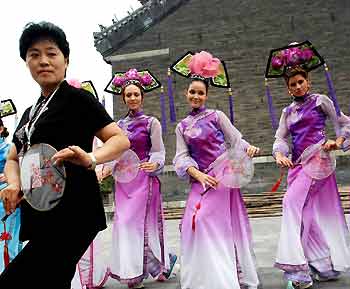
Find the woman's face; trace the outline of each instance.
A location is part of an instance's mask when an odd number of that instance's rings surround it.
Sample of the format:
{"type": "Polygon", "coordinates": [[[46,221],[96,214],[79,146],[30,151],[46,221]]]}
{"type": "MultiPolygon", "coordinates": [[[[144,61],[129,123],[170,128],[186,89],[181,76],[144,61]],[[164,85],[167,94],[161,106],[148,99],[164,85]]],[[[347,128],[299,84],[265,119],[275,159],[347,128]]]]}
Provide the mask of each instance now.
{"type": "Polygon", "coordinates": [[[305,95],[309,90],[310,89],[310,85],[309,80],[304,77],[303,75],[299,74],[296,75],[288,79],[288,89],[290,94],[296,97],[301,97],[305,95]]]}
{"type": "Polygon", "coordinates": [[[65,72],[67,68],[68,64],[68,59],[64,57],[62,52],[57,45],[53,41],[49,40],[40,40],[42,41],[35,42],[28,50],[26,54],[26,63],[34,80],[39,84],[41,88],[44,95],[49,95],[65,77],[65,72]]]}
{"type": "Polygon", "coordinates": [[[186,95],[186,97],[188,102],[192,108],[199,108],[204,105],[205,105],[207,98],[207,93],[205,84],[201,81],[192,81],[188,88],[186,95]]]}
{"type": "Polygon", "coordinates": [[[130,110],[134,111],[138,111],[140,110],[143,103],[143,97],[141,93],[141,91],[139,87],[133,84],[129,84],[124,90],[124,100],[129,109],[130,110]]]}

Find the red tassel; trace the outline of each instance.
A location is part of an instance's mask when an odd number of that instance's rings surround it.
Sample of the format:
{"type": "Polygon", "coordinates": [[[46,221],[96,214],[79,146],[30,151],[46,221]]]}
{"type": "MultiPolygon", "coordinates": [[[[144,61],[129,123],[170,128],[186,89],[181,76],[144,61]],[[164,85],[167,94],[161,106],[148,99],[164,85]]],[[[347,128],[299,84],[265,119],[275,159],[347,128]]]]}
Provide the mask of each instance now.
{"type": "Polygon", "coordinates": [[[192,217],[192,230],[195,231],[195,219],[198,211],[201,207],[201,205],[200,200],[195,206],[195,211],[192,217]]]}
{"type": "Polygon", "coordinates": [[[4,263],[5,267],[9,264],[10,260],[8,249],[7,241],[11,240],[11,238],[12,238],[10,233],[6,231],[6,225],[5,221],[3,221],[4,229],[3,233],[0,236],[0,241],[4,241],[4,255],[3,253],[4,263]]]}
{"type": "Polygon", "coordinates": [[[195,231],[195,222],[196,212],[195,212],[192,217],[192,230],[195,231]]]}
{"type": "Polygon", "coordinates": [[[8,249],[7,243],[5,243],[4,248],[4,264],[6,268],[7,266],[10,262],[9,254],[8,249]]]}
{"type": "Polygon", "coordinates": [[[273,186],[271,189],[271,192],[276,192],[278,188],[279,188],[281,183],[283,179],[284,174],[284,170],[281,170],[281,172],[280,177],[277,181],[273,186]]]}

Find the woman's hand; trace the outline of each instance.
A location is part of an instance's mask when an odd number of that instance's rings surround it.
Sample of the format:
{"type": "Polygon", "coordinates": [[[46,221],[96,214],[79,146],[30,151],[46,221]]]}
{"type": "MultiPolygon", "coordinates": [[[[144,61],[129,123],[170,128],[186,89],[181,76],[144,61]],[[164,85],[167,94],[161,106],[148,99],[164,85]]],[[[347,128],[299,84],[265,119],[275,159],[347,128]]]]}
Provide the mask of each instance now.
{"type": "Polygon", "coordinates": [[[155,171],[159,166],[159,164],[157,163],[148,162],[144,162],[139,165],[139,168],[145,171],[146,172],[150,173],[155,171]]]}
{"type": "Polygon", "coordinates": [[[52,158],[53,161],[58,165],[62,165],[63,161],[67,161],[73,163],[73,164],[82,166],[86,168],[90,167],[92,163],[92,160],[88,153],[86,152],[78,146],[68,146],[70,147],[61,150],[56,153],[52,158]]]}
{"type": "Polygon", "coordinates": [[[250,145],[247,149],[247,151],[246,151],[248,156],[252,158],[260,153],[260,148],[250,145]]]}
{"type": "Polygon", "coordinates": [[[7,182],[7,179],[3,173],[1,173],[0,176],[0,182],[2,183],[7,182]]]}
{"type": "Polygon", "coordinates": [[[276,162],[278,166],[292,168],[294,166],[290,159],[288,158],[281,153],[280,152],[276,152],[275,154],[276,162]]]}
{"type": "Polygon", "coordinates": [[[2,199],[4,206],[6,214],[10,214],[14,212],[15,211],[18,204],[22,199],[20,188],[18,185],[10,184],[8,184],[8,186],[2,190],[1,190],[0,194],[0,198],[2,199]]]}
{"type": "Polygon", "coordinates": [[[110,175],[112,174],[112,168],[103,166],[103,168],[101,169],[96,170],[96,173],[99,184],[100,183],[106,178],[110,175]]]}
{"type": "Polygon", "coordinates": [[[331,140],[327,140],[327,141],[322,147],[325,151],[329,151],[341,149],[342,145],[345,140],[345,138],[343,137],[339,137],[335,140],[337,141],[331,140]]]}
{"type": "Polygon", "coordinates": [[[207,186],[208,186],[215,189],[217,186],[219,182],[217,179],[209,175],[204,173],[193,167],[190,167],[187,171],[192,177],[202,184],[204,190],[205,190],[207,186]]]}
{"type": "Polygon", "coordinates": [[[332,140],[326,140],[328,141],[324,144],[323,144],[322,148],[327,152],[328,151],[336,150],[341,148],[342,142],[338,141],[339,142],[332,140]]]}
{"type": "Polygon", "coordinates": [[[345,138],[341,136],[336,139],[336,144],[339,149],[342,149],[343,144],[345,140],[345,138]]]}

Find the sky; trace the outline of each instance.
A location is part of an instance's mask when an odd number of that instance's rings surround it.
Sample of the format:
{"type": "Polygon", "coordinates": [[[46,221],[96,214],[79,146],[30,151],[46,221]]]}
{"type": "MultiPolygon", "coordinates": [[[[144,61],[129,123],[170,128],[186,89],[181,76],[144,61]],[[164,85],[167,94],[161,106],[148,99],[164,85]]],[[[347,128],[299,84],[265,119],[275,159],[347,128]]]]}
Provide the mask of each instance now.
{"type": "MultiPolygon", "coordinates": [[[[40,88],[32,78],[24,62],[19,55],[19,39],[25,25],[29,22],[49,21],[61,27],[65,32],[70,45],[70,61],[67,73],[67,79],[73,78],[81,81],[92,80],[100,98],[105,94],[106,102],[106,108],[111,116],[113,111],[112,104],[112,95],[103,91],[111,76],[111,65],[107,64],[94,46],[93,32],[100,32],[99,23],[107,27],[112,25],[112,20],[115,16],[119,21],[130,13],[140,7],[140,3],[136,0],[106,0],[100,1],[62,0],[58,1],[36,0],[24,1],[12,0],[5,3],[0,11],[0,29],[1,33],[0,56],[0,99],[12,98],[18,111],[18,117],[20,118],[25,109],[33,104],[40,95],[40,88]]],[[[15,124],[15,116],[10,116],[3,119],[5,125],[12,136],[15,124]]]]}

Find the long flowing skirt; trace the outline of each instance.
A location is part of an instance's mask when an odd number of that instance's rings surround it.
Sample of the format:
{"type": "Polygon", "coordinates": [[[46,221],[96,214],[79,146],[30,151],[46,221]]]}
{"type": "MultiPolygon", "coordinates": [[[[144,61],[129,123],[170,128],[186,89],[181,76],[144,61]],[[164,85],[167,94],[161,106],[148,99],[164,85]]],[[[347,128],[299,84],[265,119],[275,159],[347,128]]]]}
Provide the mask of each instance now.
{"type": "Polygon", "coordinates": [[[349,234],[344,214],[342,207],[334,173],[328,177],[322,180],[315,180],[309,177],[303,170],[301,165],[289,170],[288,179],[288,188],[283,200],[283,213],[280,238],[275,266],[285,271],[285,276],[288,280],[303,282],[311,281],[310,272],[314,270],[325,277],[331,277],[338,272],[350,270],[349,234]]]}
{"type": "Polygon", "coordinates": [[[135,179],[129,183],[116,183],[115,196],[116,202],[113,229],[110,275],[123,283],[131,284],[140,282],[149,276],[155,277],[160,274],[169,270],[169,257],[166,245],[164,222],[161,196],[160,183],[157,177],[152,177],[140,170],[135,179]]]}
{"type": "Polygon", "coordinates": [[[181,226],[181,289],[236,289],[243,288],[256,289],[259,283],[258,276],[256,269],[255,258],[252,247],[252,239],[250,226],[245,206],[239,189],[230,189],[220,185],[216,190],[212,189],[205,194],[201,202],[201,206],[193,220],[196,205],[200,199],[200,194],[203,190],[202,186],[197,182],[193,182],[192,185],[181,226]]]}
{"type": "Polygon", "coordinates": [[[71,289],[95,288],[102,288],[105,284],[108,279],[110,273],[109,268],[109,263],[105,261],[108,260],[107,255],[109,254],[109,250],[110,242],[105,242],[110,240],[109,232],[110,232],[107,228],[106,230],[99,232],[84,254],[81,258],[77,265],[75,274],[71,284],[71,289]]]}

